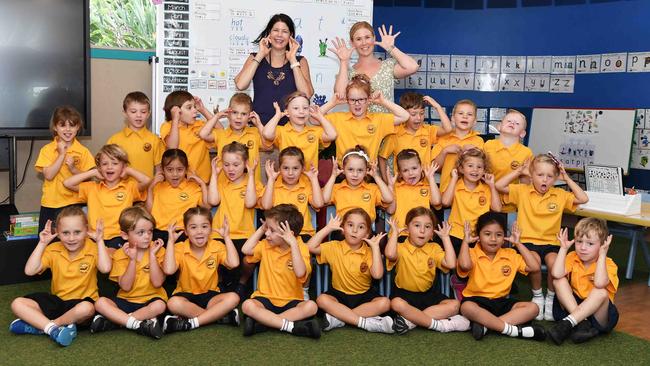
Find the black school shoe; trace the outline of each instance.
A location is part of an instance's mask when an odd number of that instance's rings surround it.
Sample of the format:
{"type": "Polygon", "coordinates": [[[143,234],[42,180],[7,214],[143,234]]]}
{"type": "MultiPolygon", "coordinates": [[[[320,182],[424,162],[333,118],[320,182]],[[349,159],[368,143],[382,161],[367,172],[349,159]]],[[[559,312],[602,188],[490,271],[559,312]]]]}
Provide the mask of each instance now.
{"type": "Polygon", "coordinates": [[[484,337],[486,333],[484,331],[484,326],[480,324],[475,322],[471,322],[471,327],[470,327],[472,335],[475,340],[480,340],[484,337]]]}
{"type": "Polygon", "coordinates": [[[167,315],[164,319],[163,332],[167,334],[180,331],[188,331],[192,329],[191,324],[188,319],[183,318],[176,316],[171,315],[167,315]]]}
{"type": "Polygon", "coordinates": [[[236,327],[239,326],[240,322],[239,309],[235,309],[222,318],[216,321],[215,323],[218,324],[227,325],[231,325],[236,327]]]}
{"type": "Polygon", "coordinates": [[[92,334],[106,331],[113,330],[119,327],[103,316],[97,313],[93,319],[90,326],[90,333],[92,334]]]}
{"type": "Polygon", "coordinates": [[[308,337],[316,339],[320,338],[321,334],[321,330],[317,320],[315,319],[306,320],[298,321],[294,322],[294,327],[292,331],[292,335],[308,337]]]}
{"type": "Polygon", "coordinates": [[[163,333],[163,329],[162,325],[159,321],[155,320],[148,319],[140,323],[140,327],[136,331],[138,334],[148,336],[152,338],[157,340],[162,338],[163,333]]]}
{"type": "Polygon", "coordinates": [[[560,345],[569,337],[573,330],[572,325],[570,321],[565,319],[557,322],[553,327],[548,330],[548,335],[551,339],[556,345],[560,345]]]}
{"type": "MultiPolygon", "coordinates": [[[[532,324],[534,325],[528,325],[533,328],[534,334],[532,338],[529,338],[538,341],[542,341],[546,340],[547,334],[547,333],[544,327],[538,325],[532,324]]],[[[519,328],[519,334],[523,333],[522,332],[521,330],[522,326],[518,326],[519,328]]]]}
{"type": "Polygon", "coordinates": [[[594,327],[588,319],[584,319],[586,320],[580,321],[571,334],[570,337],[573,342],[577,344],[583,343],[594,338],[599,335],[599,331],[594,327]]]}
{"type": "Polygon", "coordinates": [[[264,332],[267,330],[267,327],[255,321],[252,317],[248,316],[247,316],[244,321],[243,330],[243,335],[246,336],[251,336],[254,334],[264,332]]]}

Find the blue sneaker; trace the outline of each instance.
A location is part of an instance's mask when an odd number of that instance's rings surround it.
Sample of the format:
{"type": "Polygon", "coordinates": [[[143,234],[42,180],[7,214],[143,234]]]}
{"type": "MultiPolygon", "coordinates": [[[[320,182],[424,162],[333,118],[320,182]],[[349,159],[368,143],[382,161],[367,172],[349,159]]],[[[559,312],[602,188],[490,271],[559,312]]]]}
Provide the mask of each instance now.
{"type": "Polygon", "coordinates": [[[67,326],[61,326],[57,328],[50,333],[50,338],[62,346],[69,346],[77,335],[77,330],[75,324],[71,324],[67,326]]]}
{"type": "Polygon", "coordinates": [[[15,319],[10,325],[9,329],[11,333],[18,334],[26,334],[41,335],[45,333],[43,331],[32,326],[24,321],[20,319],[15,319]]]}

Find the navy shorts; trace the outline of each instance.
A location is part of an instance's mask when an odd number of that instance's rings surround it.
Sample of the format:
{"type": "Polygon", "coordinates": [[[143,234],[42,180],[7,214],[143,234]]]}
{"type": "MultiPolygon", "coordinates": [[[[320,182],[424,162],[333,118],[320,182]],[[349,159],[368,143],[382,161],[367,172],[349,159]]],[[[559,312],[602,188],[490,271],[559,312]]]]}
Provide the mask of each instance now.
{"type": "Polygon", "coordinates": [[[59,297],[49,293],[39,292],[26,295],[27,296],[23,296],[36,302],[43,313],[48,319],[52,320],[61,316],[83,301],[87,301],[94,305],[94,300],[89,297],[82,299],[63,300],[59,297]]]}
{"type": "Polygon", "coordinates": [[[125,242],[125,240],[120,236],[105,240],[104,239],[104,243],[107,248],[120,249],[125,242]]]}
{"type": "Polygon", "coordinates": [[[277,306],[272,303],[268,298],[259,296],[251,298],[258,301],[268,310],[276,314],[280,314],[288,310],[296,307],[296,306],[302,302],[299,300],[292,300],[283,306],[277,306]]]}
{"type": "Polygon", "coordinates": [[[365,303],[372,301],[373,299],[381,296],[375,289],[371,287],[366,292],[359,294],[347,294],[332,288],[323,293],[335,297],[338,301],[348,307],[348,308],[353,309],[365,303]]]}
{"type": "Polygon", "coordinates": [[[529,251],[537,253],[540,257],[543,263],[545,263],[545,258],[547,254],[554,253],[558,254],[560,246],[556,245],[542,244],[542,245],[530,243],[522,243],[529,251]]]}
{"type": "Polygon", "coordinates": [[[155,301],[160,300],[164,302],[163,298],[157,297],[153,298],[144,303],[134,303],[118,297],[112,297],[111,300],[115,303],[118,308],[128,314],[130,314],[150,304],[155,301]]]}
{"type": "Polygon", "coordinates": [[[410,305],[420,310],[423,310],[431,306],[436,305],[445,300],[450,299],[442,293],[433,290],[433,287],[425,292],[414,292],[410,291],[394,286],[390,298],[400,298],[407,302],[410,305]]]}
{"type": "Polygon", "coordinates": [[[480,307],[488,311],[494,315],[498,317],[503,315],[511,311],[514,306],[518,301],[514,300],[515,299],[505,297],[492,299],[484,297],[474,296],[472,297],[463,297],[462,303],[468,302],[468,301],[476,303],[480,307]]]}
{"type": "Polygon", "coordinates": [[[200,294],[195,294],[184,292],[177,293],[172,296],[179,296],[187,299],[187,300],[200,307],[206,309],[210,300],[221,293],[217,291],[210,291],[200,294]]]}
{"type": "MultiPolygon", "coordinates": [[[[601,325],[596,319],[593,315],[587,318],[590,322],[592,326],[598,330],[600,334],[609,333],[613,330],[617,323],[619,318],[619,314],[617,309],[615,305],[609,299],[608,312],[608,320],[607,324],[601,325]]],[[[556,321],[560,320],[564,318],[570,314],[562,307],[557,295],[555,296],[553,304],[553,316],[556,321]]],[[[579,298],[574,292],[574,297],[579,305],[584,300],[579,298]]]]}

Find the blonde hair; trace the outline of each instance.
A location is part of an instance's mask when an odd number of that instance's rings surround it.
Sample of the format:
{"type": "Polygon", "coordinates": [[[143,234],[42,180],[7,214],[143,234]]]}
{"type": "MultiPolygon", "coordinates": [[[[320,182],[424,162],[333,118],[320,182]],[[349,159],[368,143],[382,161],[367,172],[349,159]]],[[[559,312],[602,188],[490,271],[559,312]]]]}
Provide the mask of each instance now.
{"type": "Polygon", "coordinates": [[[349,32],[350,38],[350,40],[352,40],[354,35],[358,30],[362,29],[366,29],[370,31],[373,36],[373,38],[375,37],[374,32],[374,30],[371,24],[366,21],[361,21],[354,23],[349,32]]]}
{"type": "Polygon", "coordinates": [[[580,219],[576,225],[574,231],[574,237],[578,238],[586,236],[591,232],[595,233],[599,239],[602,245],[606,239],[609,233],[606,221],[602,219],[590,217],[580,219]]]}
{"type": "Polygon", "coordinates": [[[554,167],[555,175],[558,176],[560,171],[556,159],[551,156],[548,154],[538,154],[532,161],[530,165],[530,173],[533,174],[534,168],[536,164],[544,163],[552,165],[554,167]]]}
{"type": "Polygon", "coordinates": [[[455,103],[455,104],[452,111],[452,115],[454,114],[457,108],[461,105],[468,105],[472,107],[474,111],[474,115],[476,116],[477,110],[477,106],[472,100],[468,99],[462,99],[455,103]]]}
{"type": "Polygon", "coordinates": [[[118,220],[121,232],[127,233],[135,228],[136,223],[141,219],[148,221],[152,224],[155,229],[156,225],[155,220],[153,217],[147,210],[140,206],[135,206],[124,209],[121,213],[118,220]]]}
{"type": "Polygon", "coordinates": [[[465,161],[469,158],[472,157],[481,159],[484,163],[484,169],[485,173],[490,173],[491,169],[489,159],[487,155],[484,151],[477,148],[471,148],[466,150],[465,150],[458,154],[458,158],[456,162],[455,168],[457,169],[459,175],[463,175],[461,174],[460,169],[465,161]]]}
{"type": "Polygon", "coordinates": [[[77,216],[81,217],[84,225],[86,227],[88,226],[88,222],[87,217],[85,213],[82,208],[76,205],[68,206],[62,209],[58,214],[56,218],[56,225],[57,229],[62,218],[69,217],[77,216]]]}
{"type": "Polygon", "coordinates": [[[117,160],[125,164],[125,165],[129,165],[129,161],[127,152],[120,147],[119,145],[115,144],[108,144],[103,146],[95,156],[95,162],[97,166],[99,166],[102,155],[105,155],[109,157],[117,160]]]}
{"type": "Polygon", "coordinates": [[[527,125],[527,119],[525,115],[521,112],[515,109],[508,109],[502,120],[502,123],[504,119],[505,121],[506,116],[510,114],[514,114],[518,115],[522,118],[523,122],[524,130],[526,129],[527,125]]]}

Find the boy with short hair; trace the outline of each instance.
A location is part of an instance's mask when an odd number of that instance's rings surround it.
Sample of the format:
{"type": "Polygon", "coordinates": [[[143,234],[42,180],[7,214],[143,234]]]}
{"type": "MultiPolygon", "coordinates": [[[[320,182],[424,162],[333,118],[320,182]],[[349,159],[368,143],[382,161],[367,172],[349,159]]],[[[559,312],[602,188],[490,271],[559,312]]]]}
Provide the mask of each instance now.
{"type": "Polygon", "coordinates": [[[134,330],[139,334],[159,339],[163,336],[162,324],[156,318],[165,312],[167,295],[162,285],[165,279],[161,266],[164,258],[164,242],[160,239],[152,242],[155,220],[142,206],[134,206],[121,211],[119,221],[121,236],[127,242],[113,254],[113,264],[109,278],[118,283],[120,288],[116,297],[100,297],[94,306],[99,314],[93,318],[90,329],[91,333],[95,333],[113,329],[118,325],[134,330]]]}
{"type": "Polygon", "coordinates": [[[56,230],[52,229],[53,224],[49,219],[39,235],[39,242],[25,264],[25,274],[30,276],[42,273],[49,268],[52,273],[50,293],[43,292],[35,293],[14,299],[11,305],[12,310],[18,318],[11,323],[9,330],[15,334],[46,334],[54,341],[62,346],[69,346],[77,335],[76,323],[84,323],[92,318],[95,312],[93,304],[98,297],[97,272],[108,273],[111,269],[111,261],[102,238],[103,225],[99,220],[96,232],[88,232],[87,216],[79,206],[69,206],[61,210],[56,219],[56,230]],[[48,245],[57,235],[60,241],[48,245]],[[89,239],[95,239],[96,244],[89,239]]]}
{"type": "Polygon", "coordinates": [[[395,127],[395,134],[387,136],[379,152],[379,167],[384,181],[387,181],[387,170],[386,161],[392,155],[394,156],[393,167],[394,175],[397,175],[397,164],[395,158],[400,151],[407,149],[412,149],[418,152],[421,162],[428,165],[432,161],[431,154],[433,145],[437,142],[439,137],[449,134],[453,129],[450,120],[439,103],[429,96],[425,96],[416,92],[408,92],[401,95],[399,105],[409,113],[409,118],[405,123],[395,127]],[[425,104],[429,105],[436,110],[440,117],[441,121],[441,127],[434,125],[425,123],[425,104]]]}
{"type": "Polygon", "coordinates": [[[246,242],[242,248],[246,260],[250,263],[260,262],[258,289],[242,305],[242,310],[247,316],[244,325],[244,335],[249,336],[270,327],[299,336],[319,338],[321,333],[319,324],[313,317],[319,309],[313,300],[303,300],[303,285],[308,278],[311,270],[309,249],[299,236],[303,223],[303,217],[295,206],[290,204],[280,204],[264,212],[266,221],[246,242]],[[263,234],[267,239],[261,240],[263,234]]]}
{"type": "Polygon", "coordinates": [[[263,126],[257,113],[252,110],[253,104],[250,96],[244,93],[234,93],[230,100],[228,108],[218,112],[210,119],[204,125],[199,132],[199,136],[207,143],[212,143],[218,153],[222,151],[223,147],[235,141],[243,144],[248,147],[249,157],[248,162],[252,164],[253,161],[258,161],[255,178],[261,181],[261,173],[259,153],[260,149],[265,150],[269,148],[268,144],[263,144],[261,135],[263,126]],[[225,130],[219,120],[227,117],[229,125],[225,130]],[[249,126],[250,121],[254,126],[249,126]]]}
{"type": "Polygon", "coordinates": [[[576,224],[574,240],[568,241],[568,230],[563,228],[558,235],[561,245],[551,273],[554,279],[556,295],[553,305],[553,318],[560,321],[547,332],[555,344],[560,345],[566,338],[570,337],[574,343],[582,343],[595,337],[600,334],[610,333],[616,325],[619,317],[618,311],[613,302],[618,286],[617,266],[607,254],[612,238],[608,231],[605,220],[594,218],[583,218],[576,224]],[[575,251],[570,253],[568,251],[575,241],[575,251]]]}
{"type": "Polygon", "coordinates": [[[154,175],[154,170],[160,166],[161,158],[165,148],[162,140],[148,129],[147,125],[151,110],[151,106],[149,98],[143,93],[139,91],[135,91],[127,94],[123,101],[123,113],[125,118],[126,126],[119,132],[111,136],[108,140],[106,144],[116,144],[123,148],[127,153],[130,159],[132,167],[144,173],[151,179],[154,175]]]}

